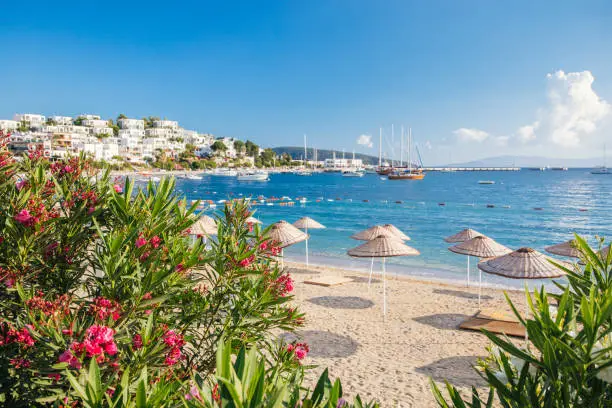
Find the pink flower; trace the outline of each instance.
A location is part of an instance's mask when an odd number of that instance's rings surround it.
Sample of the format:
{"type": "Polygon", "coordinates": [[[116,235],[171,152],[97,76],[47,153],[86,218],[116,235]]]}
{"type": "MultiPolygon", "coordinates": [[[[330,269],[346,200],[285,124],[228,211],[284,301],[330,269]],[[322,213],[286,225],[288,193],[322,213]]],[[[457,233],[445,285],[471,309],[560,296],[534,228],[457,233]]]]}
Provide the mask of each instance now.
{"type": "Polygon", "coordinates": [[[71,173],[73,171],[73,167],[69,165],[66,165],[63,170],[67,173],[71,173]]]}
{"type": "Polygon", "coordinates": [[[103,360],[105,351],[109,355],[113,355],[117,353],[117,348],[114,342],[114,330],[106,326],[92,325],[86,330],[86,337],[83,343],[89,357],[97,356],[103,360]]]}
{"type": "Polygon", "coordinates": [[[88,210],[88,215],[91,215],[94,211],[95,213],[95,207],[91,206],[93,207],[89,207],[88,210]]]}
{"type": "Polygon", "coordinates": [[[31,364],[32,363],[28,360],[23,358],[14,358],[9,360],[9,363],[15,367],[16,369],[23,368],[29,368],[31,364]]]}
{"type": "Polygon", "coordinates": [[[159,247],[161,243],[161,239],[157,236],[155,236],[151,238],[150,242],[153,248],[157,248],[159,247]]]}
{"type": "Polygon", "coordinates": [[[181,263],[180,263],[175,267],[175,271],[178,273],[180,273],[184,271],[185,269],[183,264],[181,263]]]}
{"type": "Polygon", "coordinates": [[[17,181],[15,185],[18,191],[21,191],[26,184],[27,184],[27,180],[23,179],[21,179],[17,181]]]}
{"type": "Polygon", "coordinates": [[[123,190],[121,186],[117,184],[116,183],[113,187],[115,192],[119,194],[123,192],[123,190]]]}
{"type": "Polygon", "coordinates": [[[61,377],[59,373],[51,373],[47,375],[50,378],[54,380],[54,382],[58,382],[59,381],[61,377]]]}
{"type": "Polygon", "coordinates": [[[196,399],[198,400],[202,400],[202,397],[201,397],[198,389],[195,384],[191,386],[189,393],[186,394],[185,397],[186,400],[196,399]]]}
{"type": "Polygon", "coordinates": [[[136,239],[135,244],[136,248],[141,248],[141,247],[146,245],[148,241],[143,237],[141,235],[140,237],[136,239]]]}
{"type": "Polygon", "coordinates": [[[68,362],[71,368],[80,369],[82,366],[81,362],[78,359],[72,352],[71,350],[65,350],[59,357],[59,362],[68,362]]]}
{"type": "Polygon", "coordinates": [[[134,350],[136,350],[141,349],[143,345],[142,338],[140,334],[135,334],[132,340],[132,345],[134,350]]]}
{"type": "Polygon", "coordinates": [[[31,215],[27,209],[22,209],[18,214],[14,216],[14,219],[18,222],[28,227],[33,225],[33,221],[34,217],[31,215]]]}
{"type": "Polygon", "coordinates": [[[295,357],[299,360],[303,360],[307,355],[309,351],[309,346],[305,343],[297,343],[295,344],[289,344],[286,348],[287,352],[292,353],[293,353],[295,357]]]}
{"type": "Polygon", "coordinates": [[[239,263],[241,267],[248,267],[254,260],[255,258],[252,254],[251,256],[240,261],[239,263]]]}

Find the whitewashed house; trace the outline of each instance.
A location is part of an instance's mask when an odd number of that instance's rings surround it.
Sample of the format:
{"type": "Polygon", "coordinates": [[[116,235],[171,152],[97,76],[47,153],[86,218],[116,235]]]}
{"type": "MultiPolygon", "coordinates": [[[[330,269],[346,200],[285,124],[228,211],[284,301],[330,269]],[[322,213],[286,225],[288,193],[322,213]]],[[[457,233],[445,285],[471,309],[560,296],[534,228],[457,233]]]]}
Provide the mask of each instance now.
{"type": "Polygon", "coordinates": [[[0,131],[16,131],[20,124],[20,122],[13,120],[0,120],[0,131]]]}
{"type": "Polygon", "coordinates": [[[25,113],[23,114],[15,114],[13,119],[18,122],[25,122],[29,126],[33,128],[41,128],[45,123],[46,119],[44,115],[36,114],[25,113]]]}

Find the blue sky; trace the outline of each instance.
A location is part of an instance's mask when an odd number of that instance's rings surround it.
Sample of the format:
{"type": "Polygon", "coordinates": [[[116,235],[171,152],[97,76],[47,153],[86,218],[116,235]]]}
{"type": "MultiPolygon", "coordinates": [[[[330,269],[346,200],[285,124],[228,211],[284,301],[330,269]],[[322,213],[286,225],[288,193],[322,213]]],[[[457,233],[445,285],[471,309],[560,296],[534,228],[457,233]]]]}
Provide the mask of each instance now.
{"type": "MultiPolygon", "coordinates": [[[[98,113],[105,117],[155,115],[177,120],[185,127],[222,136],[246,137],[264,146],[300,145],[306,133],[312,146],[377,153],[378,130],[381,125],[390,136],[390,124],[410,126],[428,165],[505,154],[539,154],[558,157],[597,157],[612,130],[610,124],[612,93],[612,6],[605,1],[434,1],[287,0],[255,2],[228,1],[170,2],[56,2],[38,1],[1,3],[0,49],[4,57],[0,69],[0,118],[10,118],[17,112],[75,115],[81,113],[98,113]],[[361,134],[374,134],[372,149],[356,143],[361,134]]],[[[398,153],[397,132],[394,145],[387,136],[384,151],[398,153]]]]}

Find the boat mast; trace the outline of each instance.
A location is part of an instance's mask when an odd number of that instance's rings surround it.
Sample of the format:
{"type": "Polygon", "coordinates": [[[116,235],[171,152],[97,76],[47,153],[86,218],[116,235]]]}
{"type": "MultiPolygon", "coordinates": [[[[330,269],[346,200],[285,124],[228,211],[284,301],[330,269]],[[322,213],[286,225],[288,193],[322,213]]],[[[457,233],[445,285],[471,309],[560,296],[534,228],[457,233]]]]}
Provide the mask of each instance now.
{"type": "Polygon", "coordinates": [[[379,128],[379,161],[378,166],[381,167],[382,165],[382,128],[383,127],[379,128]]]}
{"type": "MultiPolygon", "coordinates": [[[[394,123],[393,125],[392,123],[391,136],[393,146],[393,150],[394,150],[394,123]]],[[[393,152],[392,150],[393,156],[395,156],[394,151],[393,152]]],[[[393,165],[393,159],[391,164],[393,165]]]]}
{"type": "Polygon", "coordinates": [[[305,133],[304,136],[304,168],[307,168],[307,137],[305,133]]]}
{"type": "Polygon", "coordinates": [[[402,124],[401,128],[400,145],[400,167],[403,167],[403,146],[404,128],[402,124]]]}
{"type": "Polygon", "coordinates": [[[409,128],[408,145],[408,163],[409,171],[411,174],[412,170],[411,153],[411,128],[409,128]]]}

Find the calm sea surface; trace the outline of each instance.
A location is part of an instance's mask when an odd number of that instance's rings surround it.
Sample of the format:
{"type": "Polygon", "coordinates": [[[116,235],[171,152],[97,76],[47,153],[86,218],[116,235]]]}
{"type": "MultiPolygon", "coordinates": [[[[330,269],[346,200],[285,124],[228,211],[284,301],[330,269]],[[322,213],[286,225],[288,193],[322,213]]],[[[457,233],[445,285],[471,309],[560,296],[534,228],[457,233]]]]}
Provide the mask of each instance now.
{"type": "MultiPolygon", "coordinates": [[[[590,174],[587,169],[573,169],[568,171],[473,172],[429,173],[423,181],[390,181],[372,173],[360,178],[343,177],[339,174],[317,174],[307,177],[284,174],[272,174],[270,182],[238,182],[235,178],[207,176],[202,180],[177,179],[177,189],[191,199],[210,199],[216,201],[235,197],[306,196],[309,202],[291,207],[271,206],[256,206],[256,216],[266,225],[281,220],[293,222],[303,216],[310,216],[324,225],[327,229],[310,231],[311,237],[309,244],[312,263],[337,265],[355,269],[367,269],[370,261],[356,260],[345,254],[347,250],[361,243],[348,238],[352,234],[376,224],[392,223],[412,238],[408,243],[422,252],[420,256],[388,259],[389,269],[395,273],[407,274],[431,279],[456,280],[465,279],[466,257],[449,252],[443,238],[469,226],[513,249],[526,246],[542,251],[546,246],[568,240],[576,232],[592,240],[595,235],[610,237],[612,232],[612,176],[590,174]],[[494,185],[479,185],[478,180],[494,180],[494,185]]],[[[292,260],[303,260],[304,246],[302,242],[285,250],[285,255],[292,260]]],[[[484,278],[489,285],[523,284],[488,275],[484,278]]],[[[472,279],[477,279],[477,270],[473,261],[472,279]]]]}

